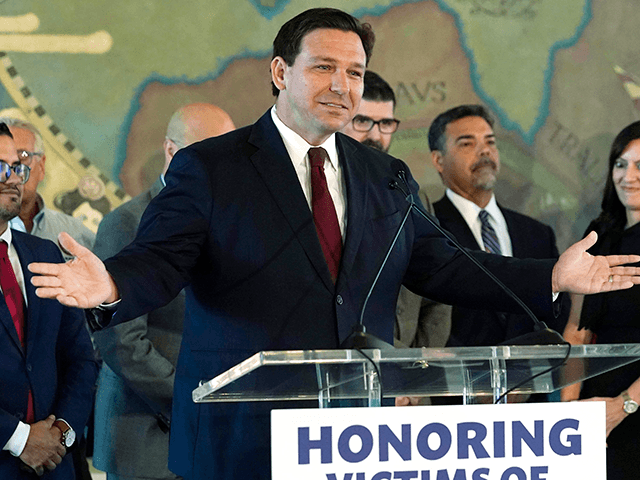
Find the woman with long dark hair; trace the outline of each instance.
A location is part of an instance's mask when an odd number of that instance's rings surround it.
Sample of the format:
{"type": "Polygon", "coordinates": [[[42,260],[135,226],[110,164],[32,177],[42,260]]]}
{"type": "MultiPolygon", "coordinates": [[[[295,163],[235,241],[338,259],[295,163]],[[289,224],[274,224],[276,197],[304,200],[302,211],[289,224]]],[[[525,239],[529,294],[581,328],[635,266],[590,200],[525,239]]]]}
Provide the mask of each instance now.
{"type": "MultiPolygon", "coordinates": [[[[595,230],[598,234],[598,242],[588,251],[593,254],[622,254],[636,252],[640,249],[640,122],[634,122],[619,133],[612,144],[609,160],[609,166],[600,215],[590,224],[585,234],[595,230]]],[[[579,386],[570,387],[563,391],[563,400],[572,400],[578,397],[582,399],[606,401],[607,443],[607,478],[618,480],[638,480],[640,473],[640,411],[635,413],[640,401],[640,361],[583,382],[581,392],[579,386]]],[[[631,289],[588,296],[572,296],[572,309],[564,334],[565,338],[573,344],[585,344],[640,343],[640,286],[636,285],[631,289]]]]}

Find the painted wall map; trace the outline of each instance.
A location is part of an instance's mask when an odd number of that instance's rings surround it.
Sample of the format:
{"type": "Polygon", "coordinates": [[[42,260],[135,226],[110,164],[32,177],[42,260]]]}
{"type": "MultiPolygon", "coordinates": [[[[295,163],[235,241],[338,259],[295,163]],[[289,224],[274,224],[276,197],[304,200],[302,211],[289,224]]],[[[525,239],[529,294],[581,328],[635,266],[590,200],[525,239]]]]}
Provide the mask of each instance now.
{"type": "Polygon", "coordinates": [[[13,109],[44,130],[47,149],[47,178],[42,192],[48,204],[80,217],[94,230],[105,212],[151,185],[162,167],[162,143],[170,114],[183,104],[199,101],[213,102],[227,111],[238,127],[254,122],[271,104],[269,66],[271,42],[281,24],[304,9],[315,6],[337,6],[372,24],[378,39],[370,66],[393,85],[398,98],[396,114],[402,121],[390,152],[408,162],[417,180],[434,201],[444,192],[430,161],[425,131],[437,113],[461,103],[485,103],[494,113],[503,166],[496,197],[503,205],[529,214],[555,227],[561,249],[577,239],[598,209],[610,143],[621,128],[638,118],[640,61],[638,54],[637,4],[635,0],[357,0],[321,3],[307,0],[193,0],[189,2],[77,0],[5,0],[0,2],[0,109],[13,109]]]}

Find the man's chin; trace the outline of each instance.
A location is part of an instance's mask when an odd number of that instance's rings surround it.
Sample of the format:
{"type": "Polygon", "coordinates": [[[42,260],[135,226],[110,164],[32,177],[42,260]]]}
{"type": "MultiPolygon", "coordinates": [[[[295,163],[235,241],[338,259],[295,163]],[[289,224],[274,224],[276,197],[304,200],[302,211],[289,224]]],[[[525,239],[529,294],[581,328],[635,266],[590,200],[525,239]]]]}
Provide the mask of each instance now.
{"type": "Polygon", "coordinates": [[[389,147],[385,148],[382,143],[374,140],[369,139],[365,139],[360,143],[362,144],[373,148],[383,152],[386,153],[388,152],[388,148],[389,147]]]}

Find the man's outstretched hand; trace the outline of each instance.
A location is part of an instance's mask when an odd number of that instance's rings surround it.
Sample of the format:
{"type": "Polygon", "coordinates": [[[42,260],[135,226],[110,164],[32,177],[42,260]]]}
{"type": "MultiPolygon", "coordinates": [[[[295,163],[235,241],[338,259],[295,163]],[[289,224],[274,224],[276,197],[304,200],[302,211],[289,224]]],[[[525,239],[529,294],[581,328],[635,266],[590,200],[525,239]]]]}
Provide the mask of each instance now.
{"type": "Polygon", "coordinates": [[[69,235],[63,232],[58,237],[61,246],[76,258],[64,263],[59,264],[47,263],[32,263],[28,265],[28,269],[37,275],[33,276],[31,282],[36,287],[36,293],[39,297],[55,299],[67,306],[83,308],[91,308],[106,302],[110,303],[116,301],[119,297],[116,286],[101,260],[88,249],[79,244],[69,235]]]}
{"type": "Polygon", "coordinates": [[[552,278],[552,286],[553,292],[567,292],[579,294],[591,294],[631,288],[634,284],[640,284],[640,267],[626,267],[621,265],[640,262],[640,255],[625,255],[593,256],[585,252],[596,243],[598,237],[595,232],[591,232],[587,237],[569,247],[559,258],[553,269],[552,278]]]}

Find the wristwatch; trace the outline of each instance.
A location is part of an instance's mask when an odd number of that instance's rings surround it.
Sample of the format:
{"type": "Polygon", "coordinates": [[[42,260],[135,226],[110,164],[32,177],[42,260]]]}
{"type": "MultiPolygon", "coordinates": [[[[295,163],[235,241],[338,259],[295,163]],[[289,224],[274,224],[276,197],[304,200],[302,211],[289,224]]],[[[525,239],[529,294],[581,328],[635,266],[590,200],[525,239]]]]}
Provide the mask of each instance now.
{"type": "Polygon", "coordinates": [[[627,414],[631,414],[636,412],[639,408],[639,404],[630,397],[628,391],[626,390],[621,393],[624,402],[623,405],[623,409],[627,414]]]}
{"type": "MultiPolygon", "coordinates": [[[[58,419],[52,424],[61,430],[62,435],[61,440],[61,444],[67,448],[71,447],[75,441],[76,437],[75,431],[73,430],[67,422],[61,419],[58,419]]],[[[637,409],[637,403],[636,406],[637,409]]]]}

